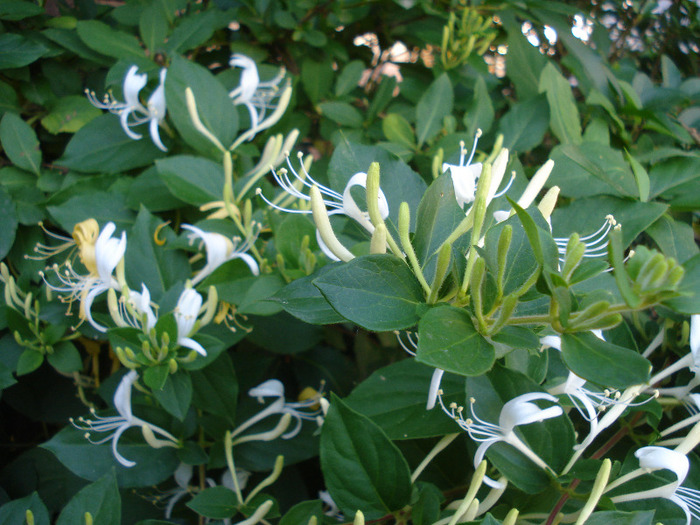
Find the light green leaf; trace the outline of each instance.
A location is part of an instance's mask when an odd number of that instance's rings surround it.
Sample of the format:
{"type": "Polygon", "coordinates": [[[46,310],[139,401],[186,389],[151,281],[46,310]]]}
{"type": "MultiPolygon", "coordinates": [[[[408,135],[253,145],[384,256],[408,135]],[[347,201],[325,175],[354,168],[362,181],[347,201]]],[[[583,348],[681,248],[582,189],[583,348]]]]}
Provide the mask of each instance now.
{"type": "Polygon", "coordinates": [[[454,93],[448,74],[443,72],[428,88],[421,98],[416,107],[416,121],[417,143],[420,148],[426,141],[435,137],[442,128],[442,122],[444,117],[451,114],[453,105],[454,93]]]}
{"type": "Polygon", "coordinates": [[[539,84],[539,91],[545,93],[548,101],[550,112],[550,123],[552,130],[562,143],[570,143],[577,144],[581,143],[581,127],[579,114],[570,85],[566,78],[562,76],[554,65],[550,61],[542,71],[539,84]]]}
{"type": "Polygon", "coordinates": [[[409,328],[419,322],[416,307],[423,302],[423,290],[411,271],[404,262],[392,255],[385,254],[359,257],[317,278],[313,281],[336,311],[345,318],[369,330],[384,331],[409,328]]]}
{"type": "Polygon", "coordinates": [[[411,486],[410,473],[406,461],[396,447],[375,423],[351,409],[339,398],[332,393],[331,405],[322,428],[320,454],[321,464],[327,487],[333,499],[346,516],[353,516],[357,509],[362,509],[366,520],[378,519],[386,514],[402,509],[409,501],[411,496],[411,486]]]}
{"type": "Polygon", "coordinates": [[[179,155],[156,160],[156,167],[161,178],[171,192],[177,197],[183,201],[196,206],[220,199],[223,194],[224,179],[223,168],[220,164],[204,158],[187,155],[179,155]]]}
{"type": "Polygon", "coordinates": [[[30,126],[16,114],[11,112],[7,112],[0,122],[0,140],[7,155],[16,166],[40,175],[42,156],[41,152],[36,134],[30,126]]]}
{"type": "Polygon", "coordinates": [[[296,279],[276,293],[270,300],[277,302],[290,314],[308,323],[315,324],[334,324],[343,322],[344,318],[333,309],[317,287],[313,285],[313,280],[332,270],[336,267],[332,264],[325,266],[312,275],[296,279]]]}
{"type": "Polygon", "coordinates": [[[364,118],[358,109],[346,102],[331,101],[329,102],[323,102],[319,104],[319,108],[322,115],[340,125],[355,128],[361,127],[364,118]]]}
{"type": "Polygon", "coordinates": [[[49,113],[40,120],[46,130],[53,134],[64,133],[75,133],[86,124],[96,118],[102,115],[102,111],[95,107],[83,96],[67,96],[59,99],[52,105],[49,113]]]}
{"type": "Polygon", "coordinates": [[[476,331],[470,318],[465,310],[449,306],[442,306],[431,309],[421,318],[418,331],[419,341],[416,359],[421,363],[463,376],[476,376],[481,375],[490,370],[494,363],[496,357],[494,347],[476,331]]]}
{"type": "Polygon", "coordinates": [[[549,126],[549,110],[546,98],[542,95],[524,102],[512,105],[509,111],[500,119],[498,132],[504,135],[503,146],[512,151],[524,152],[532,149],[541,143],[549,126]]]}
{"type": "Polygon", "coordinates": [[[463,121],[467,129],[467,134],[471,136],[475,135],[477,129],[481,129],[483,133],[487,133],[492,127],[495,115],[495,111],[490,97],[486,83],[483,77],[479,76],[476,81],[474,89],[474,96],[470,107],[464,116],[463,121]]]}
{"type": "Polygon", "coordinates": [[[335,87],[335,93],[336,97],[341,97],[348,94],[357,87],[365,69],[364,63],[360,60],[353,60],[345,65],[338,76],[335,87]]]}
{"type": "Polygon", "coordinates": [[[312,104],[316,105],[326,96],[330,89],[335,75],[332,68],[332,64],[329,58],[319,61],[307,56],[302,62],[301,67],[301,82],[304,89],[312,104]]]}
{"type": "Polygon", "coordinates": [[[404,145],[415,150],[416,144],[416,139],[413,129],[410,124],[402,115],[395,113],[389,113],[382,121],[382,129],[385,136],[390,141],[404,145]]]}
{"type": "Polygon", "coordinates": [[[669,257],[673,257],[678,263],[683,263],[698,253],[699,250],[695,240],[694,232],[692,226],[687,223],[676,220],[667,214],[663,215],[646,230],[646,233],[651,236],[663,254],[669,257]]]}

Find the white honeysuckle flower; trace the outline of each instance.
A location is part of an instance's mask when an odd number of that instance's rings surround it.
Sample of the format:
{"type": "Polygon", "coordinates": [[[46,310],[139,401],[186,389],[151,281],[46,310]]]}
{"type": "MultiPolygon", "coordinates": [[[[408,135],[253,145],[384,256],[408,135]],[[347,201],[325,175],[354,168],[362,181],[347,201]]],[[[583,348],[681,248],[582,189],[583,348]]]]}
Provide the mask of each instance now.
{"type": "Polygon", "coordinates": [[[324,503],[324,515],[334,518],[338,521],[344,521],[344,516],[330,494],[328,490],[322,490],[318,492],[318,496],[320,500],[324,503]]]}
{"type": "Polygon", "coordinates": [[[184,289],[179,298],[174,313],[178,335],[177,344],[195,351],[203,356],[207,355],[206,351],[201,344],[194,340],[190,337],[193,331],[202,306],[202,298],[200,294],[191,288],[184,289]]]}
{"type": "MultiPolygon", "coordinates": [[[[442,392],[439,392],[439,400],[444,412],[454,419],[457,424],[475,441],[480,442],[474,457],[474,464],[475,468],[481,463],[489,447],[498,442],[504,442],[514,447],[522,453],[542,469],[552,472],[550,467],[515,434],[515,427],[533,423],[560,416],[563,412],[562,408],[557,405],[542,409],[531,401],[537,400],[544,400],[556,403],[558,398],[543,392],[534,392],[523,394],[514,398],[503,405],[497,424],[487,422],[477,416],[474,409],[475,400],[470,398],[470,409],[471,417],[465,418],[463,414],[463,408],[454,403],[450,404],[449,408],[444,405],[442,398],[442,392]]],[[[501,488],[503,484],[484,476],[484,483],[493,488],[501,488]]]]}
{"type": "Polygon", "coordinates": [[[259,275],[259,267],[256,261],[250,254],[246,253],[254,243],[257,236],[247,239],[243,242],[237,237],[230,239],[218,233],[212,232],[206,232],[192,225],[186,224],[181,227],[191,232],[190,237],[191,242],[196,239],[200,239],[204,245],[206,252],[206,263],[192,280],[192,286],[196,285],[216,270],[218,267],[227,262],[238,258],[243,260],[247,264],[254,276],[259,275]]]}
{"type": "Polygon", "coordinates": [[[285,77],[285,71],[283,67],[276,77],[268,81],[260,81],[257,65],[252,59],[242,54],[233,54],[229,63],[231,67],[241,67],[242,71],[239,86],[229,93],[235,105],[244,104],[249,111],[251,123],[251,129],[257,129],[260,123],[265,119],[266,111],[275,107],[273,100],[279,93],[279,85],[285,77]]]}
{"type": "MultiPolygon", "coordinates": [[[[602,226],[597,231],[592,234],[579,238],[579,241],[584,243],[585,249],[583,257],[589,258],[606,257],[608,252],[607,251],[609,233],[613,227],[618,225],[613,215],[608,214],[602,226]]],[[[560,263],[561,261],[562,265],[565,259],[567,246],[569,241],[569,237],[563,237],[559,238],[555,237],[554,240],[558,250],[560,263]]]]}
{"type": "Polygon", "coordinates": [[[127,459],[117,451],[118,442],[124,432],[131,427],[140,427],[146,438],[146,429],[150,430],[151,434],[158,434],[168,441],[158,440],[157,444],[147,440],[150,445],[158,447],[165,446],[179,447],[179,442],[173,435],[159,427],[133,415],[131,404],[131,388],[138,378],[138,374],[135,370],[131,370],[122,378],[113,398],[114,405],[119,415],[103,417],[97,415],[93,408],[91,412],[93,419],[85,419],[81,417],[75,421],[71,419],[71,423],[78,429],[86,431],[86,438],[92,443],[98,445],[112,440],[112,452],[118,462],[125,467],[132,467],[137,463],[127,459]],[[93,442],[89,434],[93,432],[110,432],[109,436],[93,442]]]}
{"type": "MultiPolygon", "coordinates": [[[[282,429],[279,435],[274,435],[283,439],[289,439],[295,437],[301,429],[302,420],[315,420],[322,413],[319,401],[321,393],[312,389],[307,389],[312,392],[302,400],[295,402],[286,402],[284,392],[284,386],[279,380],[270,379],[247,391],[249,396],[257,399],[260,404],[265,403],[265,398],[275,398],[272,403],[234,429],[231,435],[232,438],[238,436],[257,423],[273,415],[279,414],[283,416],[287,414],[296,420],[295,428],[285,434],[281,434],[286,428],[282,429]]],[[[306,390],[301,392],[304,396],[306,390]]]]}
{"type": "MultiPolygon", "coordinates": [[[[464,142],[460,140],[460,153],[459,164],[455,165],[443,162],[442,171],[450,171],[456,198],[458,205],[463,209],[465,204],[471,204],[475,199],[477,184],[483,168],[481,163],[472,163],[479,137],[482,135],[479,129],[476,134],[470,156],[466,158],[467,151],[464,142]]],[[[495,159],[492,172],[491,184],[488,192],[486,204],[490,203],[492,199],[502,195],[508,190],[514,179],[512,176],[506,188],[499,192],[498,191],[504,175],[508,161],[508,150],[504,148],[495,159]]]]}
{"type": "MultiPolygon", "coordinates": [[[[544,186],[548,179],[554,166],[554,162],[550,159],[541,167],[537,171],[530,180],[523,193],[517,202],[518,206],[524,209],[528,208],[534,201],[537,196],[544,186]]],[[[496,221],[501,222],[515,213],[513,209],[508,211],[497,211],[493,214],[496,221]]]]}
{"type": "Polygon", "coordinates": [[[690,525],[693,519],[700,520],[700,491],[682,486],[688,474],[690,465],[687,456],[680,452],[657,446],[649,446],[638,449],[634,455],[639,458],[640,468],[650,472],[661,469],[669,470],[676,475],[677,480],[657,488],[613,497],[611,500],[615,503],[634,501],[643,499],[662,498],[670,500],[682,509],[686,517],[686,525],[690,525]]]}
{"type": "Polygon", "coordinates": [[[89,272],[87,275],[82,275],[75,271],[68,260],[65,265],[65,269],[61,270],[56,264],[53,268],[60,283],[57,287],[45,280],[48,286],[55,291],[67,294],[63,299],[68,302],[80,300],[80,318],[86,320],[96,329],[102,332],[106,332],[106,327],[100,325],[93,320],[91,313],[92,304],[98,295],[112,288],[120,291],[120,285],[113,275],[114,270],[123,258],[126,250],[126,233],[122,232],[121,237],[111,237],[117,228],[114,223],[109,222],[104,227],[92,246],[80,245],[81,260],[89,272]]]}
{"type": "Polygon", "coordinates": [[[98,100],[94,92],[86,90],[86,94],[90,102],[95,106],[101,109],[105,109],[119,116],[122,127],[127,136],[135,140],[141,139],[142,135],[132,131],[132,127],[148,122],[151,139],[157,147],[163,151],[167,151],[160,138],[159,131],[159,126],[163,121],[166,115],[165,80],[167,72],[165,68],[161,69],[159,76],[159,84],[148,99],[146,106],[142,105],[139,98],[140,91],[147,84],[147,74],[138,74],[138,66],[132,65],[125,76],[122,89],[125,101],[120,103],[108,92],[102,101],[98,100]]]}
{"type": "Polygon", "coordinates": [[[130,315],[122,316],[128,321],[135,321],[131,324],[138,328],[142,327],[147,334],[150,330],[156,326],[157,318],[151,306],[150,292],[144,283],[142,283],[142,292],[129,291],[129,295],[127,301],[136,314],[136,320],[130,315]],[[144,315],[146,322],[145,327],[143,324],[144,315]]]}
{"type": "MultiPolygon", "coordinates": [[[[361,210],[352,196],[351,191],[353,187],[358,186],[366,189],[367,179],[367,173],[359,172],[352,176],[346,184],[343,195],[319,183],[310,176],[302,160],[303,155],[300,151],[298,155],[303,176],[294,169],[287,154],[287,163],[289,170],[282,168],[276,172],[272,170],[274,178],[286,193],[299,200],[310,202],[311,197],[296,187],[288,175],[290,170],[298,184],[309,189],[316,185],[324,197],[323,202],[329,210],[328,216],[341,214],[353,219],[370,233],[374,233],[374,226],[371,222],[368,212],[361,210]]],[[[282,207],[267,199],[258,188],[257,194],[270,206],[283,212],[301,214],[313,214],[311,209],[291,209],[282,207]]],[[[386,219],[389,214],[389,207],[384,193],[380,187],[378,197],[378,207],[382,218],[386,219]]],[[[316,236],[319,245],[323,252],[332,260],[340,260],[337,256],[331,252],[323,241],[317,228],[316,236]]]]}
{"type": "MultiPolygon", "coordinates": [[[[444,370],[439,368],[435,368],[431,380],[428,393],[428,398],[426,404],[426,410],[430,410],[435,407],[439,395],[442,378],[444,374],[444,370]]],[[[417,335],[409,331],[400,332],[395,330],[395,334],[400,345],[408,354],[415,357],[418,344],[417,335]],[[403,341],[403,334],[407,338],[407,343],[403,341]]]]}

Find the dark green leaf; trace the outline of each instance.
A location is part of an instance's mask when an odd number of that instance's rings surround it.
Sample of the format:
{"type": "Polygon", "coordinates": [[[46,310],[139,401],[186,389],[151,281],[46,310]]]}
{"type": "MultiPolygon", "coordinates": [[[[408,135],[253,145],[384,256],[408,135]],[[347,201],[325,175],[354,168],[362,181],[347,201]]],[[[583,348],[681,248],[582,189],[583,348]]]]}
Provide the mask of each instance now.
{"type": "Polygon", "coordinates": [[[220,200],[223,193],[224,178],[222,166],[207,159],[186,155],[179,155],[156,160],[156,167],[161,178],[176,197],[190,204],[197,206],[216,200],[220,200]]]}
{"type": "Polygon", "coordinates": [[[200,370],[191,373],[193,392],[193,405],[209,413],[223,417],[233,426],[235,419],[238,391],[238,385],[235,372],[230,357],[224,352],[212,365],[200,370]]]}
{"type": "Polygon", "coordinates": [[[320,457],[327,487],[337,505],[346,516],[353,516],[357,509],[361,509],[368,520],[377,519],[390,512],[400,510],[409,502],[411,494],[411,485],[410,474],[406,461],[396,447],[387,437],[370,419],[355,412],[336,396],[332,394],[331,407],[326,417],[322,428],[320,457]]]}
{"type": "Polygon", "coordinates": [[[159,403],[171,414],[183,422],[189,409],[192,398],[193,389],[192,382],[188,373],[184,371],[168,375],[162,389],[152,391],[159,403]]]}
{"type": "Polygon", "coordinates": [[[56,523],[58,525],[72,525],[84,522],[86,512],[90,513],[95,523],[107,525],[121,525],[121,501],[114,470],[111,470],[98,480],[82,489],[67,504],[61,513],[56,523]]]}
{"type": "Polygon", "coordinates": [[[295,505],[283,516],[278,525],[291,525],[308,524],[311,517],[316,517],[319,523],[323,523],[324,513],[323,515],[322,502],[319,500],[313,500],[309,501],[304,501],[295,505]]]}
{"type": "Polygon", "coordinates": [[[139,140],[134,140],[125,135],[117,115],[105,114],[84,125],[72,138],[68,144],[63,156],[56,163],[86,173],[116,173],[151,164],[154,160],[165,155],[151,141],[147,135],[139,140]]]}
{"type": "Polygon", "coordinates": [[[23,66],[29,65],[48,52],[47,47],[39,41],[33,40],[18,34],[8,33],[0,34],[0,70],[5,69],[19,68],[23,66]]]}
{"type": "Polygon", "coordinates": [[[662,252],[668,257],[672,257],[678,262],[682,263],[698,253],[698,247],[695,241],[693,229],[689,224],[674,219],[668,215],[663,215],[646,230],[646,233],[651,236],[662,252]]]}
{"type": "Polygon", "coordinates": [[[95,20],[77,21],[77,33],[84,43],[90,48],[104,55],[129,61],[140,60],[145,61],[145,54],[136,37],[130,34],[117,30],[113,29],[105,23],[95,20]]]}
{"type": "Polygon", "coordinates": [[[691,258],[684,263],[685,274],[679,289],[688,295],[686,295],[669,300],[663,303],[676,311],[685,314],[700,314],[700,254],[691,258]]]}
{"type": "Polygon", "coordinates": [[[341,97],[350,93],[353,89],[357,87],[365,69],[365,66],[363,62],[359,60],[353,60],[345,65],[337,78],[335,88],[335,93],[336,97],[341,97]]]}
{"type": "Polygon", "coordinates": [[[10,196],[4,188],[0,187],[0,259],[4,259],[14,244],[18,223],[18,219],[15,205],[10,196]]]}
{"type": "Polygon", "coordinates": [[[519,100],[525,101],[537,97],[539,92],[539,81],[541,72],[547,62],[546,57],[542,55],[537,47],[533,46],[522,32],[522,24],[515,19],[512,15],[504,10],[503,15],[504,23],[508,36],[507,42],[508,50],[506,57],[507,76],[513,81],[519,100]]]}
{"type": "Polygon", "coordinates": [[[5,20],[10,20],[14,21],[42,14],[43,12],[42,6],[27,1],[17,0],[5,0],[0,6],[0,19],[5,20]]]}
{"type": "Polygon", "coordinates": [[[354,128],[357,128],[361,126],[363,121],[363,117],[359,110],[353,106],[345,102],[331,101],[320,103],[318,106],[322,115],[342,126],[354,128]]]}
{"type": "Polygon", "coordinates": [[[490,97],[486,83],[483,77],[479,76],[476,81],[474,89],[474,97],[470,107],[464,116],[463,121],[467,128],[468,135],[472,136],[476,134],[477,129],[481,129],[483,133],[488,132],[492,127],[495,115],[495,111],[490,97]]]}
{"type": "Polygon", "coordinates": [[[336,311],[345,318],[369,330],[384,331],[408,328],[416,324],[419,319],[415,308],[423,302],[423,290],[413,274],[405,263],[396,257],[388,255],[370,255],[357,258],[317,278],[313,281],[336,311]]]}
{"type": "Polygon", "coordinates": [[[196,495],[191,501],[187,502],[187,506],[202,516],[212,519],[225,519],[230,518],[237,513],[238,505],[237,496],[232,490],[222,486],[218,486],[205,489],[196,495]]]}
{"type": "Polygon", "coordinates": [[[44,362],[44,356],[40,351],[29,348],[23,351],[19,359],[16,372],[17,376],[25,375],[34,371],[44,362]]]}
{"type": "Polygon", "coordinates": [[[50,365],[60,372],[66,374],[70,374],[82,370],[83,366],[82,360],[79,352],[73,343],[69,341],[61,341],[53,347],[53,353],[47,355],[47,359],[50,365]]]}
{"type": "Polygon", "coordinates": [[[333,265],[327,265],[314,274],[293,281],[269,299],[278,302],[287,312],[308,323],[315,324],[333,324],[343,322],[344,318],[333,309],[317,287],[313,285],[313,280],[333,269],[333,265]]]}
{"type": "MultiPolygon", "coordinates": [[[[454,422],[437,407],[430,411],[426,410],[429,389],[433,373],[433,368],[421,364],[412,359],[406,359],[378,370],[356,387],[345,400],[349,407],[372,419],[392,440],[425,438],[444,435],[458,430],[454,422]]],[[[452,401],[463,402],[463,378],[448,375],[442,379],[441,387],[445,393],[443,397],[447,405],[452,401]]]]}
{"type": "Polygon", "coordinates": [[[0,525],[11,525],[26,524],[26,519],[27,511],[31,511],[34,517],[34,525],[50,525],[50,520],[48,511],[37,492],[33,493],[25,497],[6,503],[0,507],[0,525]]]}
{"type": "Polygon", "coordinates": [[[616,525],[651,525],[655,522],[653,509],[646,511],[625,512],[617,511],[605,511],[593,513],[586,521],[586,525],[608,525],[612,523],[616,525]]]}
{"type": "Polygon", "coordinates": [[[326,95],[330,91],[334,76],[331,60],[327,57],[319,61],[308,56],[302,61],[301,68],[301,82],[304,89],[312,104],[317,105],[326,95]]]}
{"type": "Polygon", "coordinates": [[[419,362],[457,374],[465,376],[476,376],[484,374],[492,367],[495,361],[495,348],[476,331],[469,316],[465,310],[449,306],[442,306],[430,310],[421,318],[419,326],[419,343],[416,358],[419,362]]]}
{"type": "Polygon", "coordinates": [[[169,37],[165,46],[169,54],[177,52],[181,53],[194,48],[209,40],[216,29],[226,24],[226,18],[216,9],[210,9],[206,11],[192,14],[182,18],[182,20],[169,37]]]}
{"type": "Polygon", "coordinates": [[[96,191],[87,193],[79,193],[57,206],[47,206],[47,210],[56,221],[62,226],[65,231],[71,231],[76,224],[88,218],[94,218],[102,225],[113,220],[120,229],[133,222],[134,214],[125,204],[126,197],[123,193],[113,192],[96,191]]]}
{"type": "Polygon", "coordinates": [[[0,122],[0,140],[7,156],[16,166],[35,173],[35,174],[40,175],[42,156],[36,134],[30,126],[15,113],[7,112],[0,122]]]}
{"type": "Polygon", "coordinates": [[[577,375],[604,387],[623,388],[628,386],[641,384],[648,380],[651,367],[650,362],[635,351],[598,339],[594,334],[585,333],[578,334],[562,334],[562,356],[567,366],[577,375]]]}

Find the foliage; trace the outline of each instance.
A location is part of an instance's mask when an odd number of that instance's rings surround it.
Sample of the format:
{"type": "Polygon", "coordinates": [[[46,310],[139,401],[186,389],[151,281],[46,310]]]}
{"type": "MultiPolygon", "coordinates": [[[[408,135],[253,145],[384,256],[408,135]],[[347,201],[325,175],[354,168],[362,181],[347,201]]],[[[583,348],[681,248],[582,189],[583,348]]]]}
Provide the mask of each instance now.
{"type": "Polygon", "coordinates": [[[697,65],[700,8],[693,1],[601,3],[388,0],[381,2],[135,0],[124,2],[6,0],[0,7],[0,278],[5,293],[0,310],[0,398],[3,450],[0,480],[0,523],[278,523],[282,525],[337,523],[435,524],[477,523],[688,523],[698,516],[698,381],[700,342],[700,251],[694,237],[700,203],[700,82],[697,65]]]}

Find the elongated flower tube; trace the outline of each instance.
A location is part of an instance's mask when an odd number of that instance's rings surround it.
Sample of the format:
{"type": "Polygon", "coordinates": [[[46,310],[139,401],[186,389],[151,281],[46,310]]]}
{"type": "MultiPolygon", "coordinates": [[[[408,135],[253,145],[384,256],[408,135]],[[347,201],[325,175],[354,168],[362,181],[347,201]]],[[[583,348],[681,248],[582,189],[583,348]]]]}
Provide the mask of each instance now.
{"type": "Polygon", "coordinates": [[[123,259],[126,248],[126,233],[122,232],[121,237],[117,238],[112,236],[116,229],[115,223],[109,222],[104,227],[93,244],[88,240],[82,239],[78,244],[80,257],[89,273],[84,276],[76,272],[68,260],[63,271],[56,264],[53,268],[61,285],[53,285],[45,279],[48,286],[53,290],[66,294],[63,299],[68,302],[75,300],[80,300],[80,320],[87,320],[95,329],[103,332],[107,329],[93,320],[91,313],[92,304],[97,296],[111,288],[119,290],[121,286],[112,274],[123,259]]]}
{"type": "MultiPolygon", "coordinates": [[[[531,392],[516,397],[504,404],[500,414],[498,424],[490,423],[478,417],[474,409],[475,400],[470,398],[470,407],[471,417],[465,418],[463,414],[463,408],[454,403],[450,404],[449,408],[445,406],[440,395],[439,400],[444,412],[454,419],[459,426],[468,433],[473,440],[480,442],[474,457],[474,464],[475,468],[481,463],[488,448],[497,442],[504,442],[516,448],[541,468],[551,472],[551,468],[515,434],[515,427],[541,421],[563,415],[563,409],[557,405],[542,409],[531,401],[538,400],[543,400],[556,403],[558,398],[543,392],[531,392]]],[[[501,488],[503,484],[484,476],[484,483],[494,488],[501,488]]]]}
{"type": "Polygon", "coordinates": [[[281,435],[282,439],[290,439],[297,435],[301,429],[302,420],[314,420],[322,413],[319,405],[320,393],[315,391],[305,399],[295,402],[286,402],[284,394],[284,386],[279,380],[270,379],[249,390],[248,395],[256,399],[261,403],[265,403],[265,398],[274,398],[273,402],[264,409],[238,426],[231,434],[232,438],[236,437],[252,426],[272,415],[279,414],[283,415],[288,414],[297,421],[293,430],[281,435]]]}
{"type": "Polygon", "coordinates": [[[145,427],[149,430],[151,434],[158,434],[166,440],[158,440],[158,446],[166,446],[179,447],[179,442],[173,435],[159,427],[135,416],[132,411],[131,402],[131,392],[133,385],[138,378],[138,373],[134,370],[130,370],[122,379],[116,391],[113,399],[114,405],[119,415],[105,417],[99,416],[92,409],[92,419],[79,418],[70,422],[77,428],[86,431],[86,437],[91,443],[99,445],[108,441],[112,441],[112,452],[119,463],[126,467],[133,467],[137,463],[126,458],[119,453],[117,446],[122,434],[130,427],[140,427],[146,436],[145,427]],[[110,432],[107,436],[97,441],[93,441],[89,435],[93,432],[110,432]]]}
{"type": "Polygon", "coordinates": [[[192,280],[192,285],[196,285],[212,273],[220,266],[226,262],[239,258],[246,263],[254,275],[259,275],[259,267],[256,261],[250,254],[246,253],[254,243],[257,235],[242,242],[240,238],[236,238],[230,239],[218,233],[212,232],[206,232],[192,225],[186,224],[181,227],[193,233],[190,234],[190,240],[200,239],[204,245],[206,252],[206,263],[192,280]]]}
{"type": "MultiPolygon", "coordinates": [[[[272,173],[275,179],[285,192],[297,199],[308,202],[312,201],[310,195],[303,190],[308,187],[309,193],[312,186],[317,186],[323,198],[323,204],[329,209],[328,216],[342,214],[353,219],[371,234],[374,232],[374,227],[370,220],[368,212],[361,210],[352,196],[351,191],[353,187],[358,186],[366,189],[367,181],[367,173],[359,172],[352,176],[346,185],[342,195],[326,186],[319,183],[311,177],[301,160],[303,156],[301,151],[298,155],[302,172],[301,176],[295,169],[287,155],[287,163],[289,171],[284,168],[272,173]],[[294,182],[289,178],[290,171],[294,177],[294,182]]],[[[313,210],[305,209],[293,209],[281,207],[269,200],[258,189],[258,193],[265,202],[275,209],[289,213],[306,214],[311,214],[313,210]]],[[[378,199],[378,206],[382,219],[386,219],[389,214],[389,207],[384,192],[379,188],[378,199]]],[[[317,240],[322,250],[331,260],[340,260],[326,245],[317,229],[317,240]]]]}
{"type": "Polygon", "coordinates": [[[260,81],[257,65],[252,59],[242,54],[233,54],[229,63],[231,67],[241,67],[242,71],[239,86],[229,93],[235,105],[243,104],[249,111],[251,123],[251,129],[258,129],[259,123],[264,120],[267,110],[275,107],[274,100],[279,93],[279,85],[285,77],[285,71],[283,67],[276,77],[268,81],[260,81]]]}
{"type": "MultiPolygon", "coordinates": [[[[579,238],[580,242],[584,243],[585,249],[583,256],[587,258],[607,257],[608,235],[611,230],[617,223],[613,216],[609,214],[605,218],[603,225],[595,232],[589,235],[579,238]]],[[[554,240],[557,246],[560,262],[563,264],[567,249],[569,237],[556,238],[555,236],[554,240]]]]}
{"type": "Polygon", "coordinates": [[[196,324],[202,304],[202,296],[192,288],[186,288],[181,294],[174,312],[174,316],[176,321],[178,337],[177,342],[179,345],[194,350],[198,353],[203,356],[207,355],[206,351],[201,344],[190,337],[196,330],[196,324]]]}
{"type": "Polygon", "coordinates": [[[647,446],[639,449],[634,453],[639,460],[640,468],[645,469],[649,472],[660,469],[671,470],[676,476],[677,480],[657,488],[633,493],[616,496],[610,499],[615,503],[656,498],[664,498],[670,500],[682,509],[686,517],[686,525],[690,525],[692,519],[700,520],[700,491],[682,486],[689,471],[689,461],[686,455],[680,452],[657,446],[647,446]]]}
{"type": "Polygon", "coordinates": [[[132,127],[148,122],[150,136],[155,145],[163,151],[167,151],[160,138],[159,131],[159,126],[163,121],[166,115],[165,80],[167,71],[165,68],[161,69],[159,77],[160,81],[158,86],[150,96],[145,107],[141,103],[139,97],[140,90],[147,84],[147,74],[138,74],[138,66],[132,65],[124,78],[123,86],[124,102],[117,101],[111,94],[107,94],[102,101],[98,100],[94,92],[86,90],[86,94],[90,102],[95,106],[101,109],[105,109],[119,116],[122,127],[127,136],[135,140],[141,139],[142,135],[132,131],[132,127]]]}

